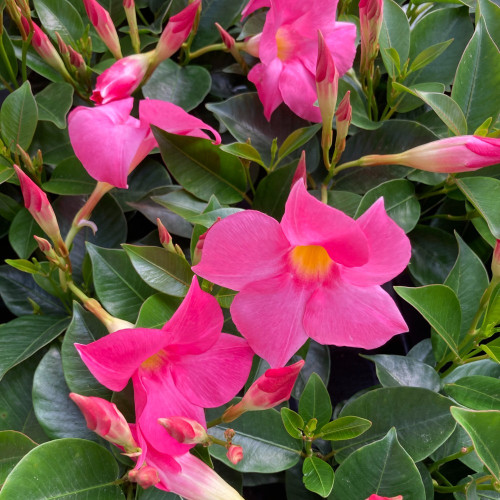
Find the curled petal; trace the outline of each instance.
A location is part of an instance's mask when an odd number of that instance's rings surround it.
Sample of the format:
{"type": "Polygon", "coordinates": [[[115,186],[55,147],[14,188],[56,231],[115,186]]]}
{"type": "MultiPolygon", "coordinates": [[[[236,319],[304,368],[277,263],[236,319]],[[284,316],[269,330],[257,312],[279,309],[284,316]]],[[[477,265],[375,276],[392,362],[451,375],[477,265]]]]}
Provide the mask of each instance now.
{"type": "Polygon", "coordinates": [[[260,99],[264,108],[264,114],[267,120],[270,120],[271,115],[274,111],[283,101],[279,88],[279,82],[282,69],[282,62],[276,57],[268,66],[263,63],[260,63],[254,66],[248,75],[249,80],[255,84],[260,99]]]}

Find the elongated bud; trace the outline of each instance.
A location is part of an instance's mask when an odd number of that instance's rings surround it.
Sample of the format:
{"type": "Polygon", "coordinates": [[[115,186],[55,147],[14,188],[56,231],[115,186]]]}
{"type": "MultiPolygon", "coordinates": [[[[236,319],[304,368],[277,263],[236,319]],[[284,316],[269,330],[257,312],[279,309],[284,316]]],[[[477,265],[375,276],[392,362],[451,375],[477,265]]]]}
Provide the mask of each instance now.
{"type": "Polygon", "coordinates": [[[126,15],[127,20],[129,27],[129,33],[131,40],[132,46],[136,54],[140,53],[140,40],[137,22],[137,19],[134,0],[124,0],[123,5],[126,15]]]}
{"type": "Polygon", "coordinates": [[[87,77],[87,67],[84,60],[82,55],[78,52],[76,52],[71,46],[68,48],[69,52],[69,58],[70,64],[74,66],[76,70],[80,80],[85,80],[87,77]]]}
{"type": "MultiPolygon", "coordinates": [[[[201,259],[202,252],[204,243],[205,240],[207,235],[211,228],[209,228],[206,232],[201,235],[200,236],[197,242],[193,253],[192,264],[193,266],[199,263],[201,259]]],[[[219,216],[214,223],[215,224],[221,220],[219,216]]]]}
{"type": "Polygon", "coordinates": [[[361,73],[365,75],[368,70],[371,61],[375,59],[378,53],[379,49],[378,41],[383,19],[383,0],[361,0],[359,3],[360,25],[361,41],[361,59],[360,64],[361,73]]]}
{"type": "Polygon", "coordinates": [[[402,165],[422,170],[441,173],[453,173],[471,171],[487,166],[494,165],[500,162],[500,138],[492,138],[469,135],[452,137],[439,140],[416,147],[399,154],[381,155],[370,155],[363,157],[359,160],[360,166],[391,165],[389,164],[402,165]]]}
{"type": "Polygon", "coordinates": [[[227,453],[226,455],[230,462],[234,464],[235,465],[240,462],[243,458],[243,450],[241,446],[233,445],[231,445],[228,449],[227,453]]]}
{"type": "Polygon", "coordinates": [[[64,57],[64,55],[68,55],[69,57],[69,49],[67,45],[63,40],[57,31],[55,33],[58,44],[59,51],[64,57]]]}
{"type": "Polygon", "coordinates": [[[332,164],[336,164],[340,158],[345,148],[346,140],[352,117],[352,108],[350,104],[350,91],[347,92],[340,103],[335,114],[336,118],[336,132],[335,147],[332,164]]]}
{"type": "Polygon", "coordinates": [[[306,188],[307,188],[307,182],[306,159],[306,155],[305,150],[303,150],[300,157],[294,176],[292,180],[292,185],[293,187],[298,180],[302,180],[303,181],[306,188]]]}
{"type": "Polygon", "coordinates": [[[36,235],[34,235],[34,238],[37,242],[39,249],[44,253],[46,253],[52,250],[53,250],[52,246],[46,239],[39,237],[36,235]]]}
{"type": "Polygon", "coordinates": [[[129,480],[137,483],[144,489],[146,489],[157,484],[160,480],[159,478],[157,469],[151,466],[146,465],[138,469],[134,469],[129,471],[128,476],[129,480]]]}
{"type": "Polygon", "coordinates": [[[110,15],[108,11],[104,8],[95,0],[83,0],[86,12],[92,24],[96,30],[99,36],[116,59],[120,59],[122,56],[121,49],[117,32],[110,15]]]}
{"type": "Polygon", "coordinates": [[[173,253],[177,253],[173,244],[172,237],[159,218],[157,218],[157,224],[160,242],[164,248],[173,253]]]}
{"type": "Polygon", "coordinates": [[[227,31],[222,28],[219,23],[215,23],[224,44],[228,50],[234,58],[246,72],[248,68],[246,63],[235,44],[235,40],[227,31]]]}
{"type": "Polygon", "coordinates": [[[157,420],[167,431],[172,437],[180,443],[188,444],[209,443],[209,437],[206,432],[206,429],[197,421],[184,417],[171,417],[167,418],[161,418],[157,420]]]}
{"type": "Polygon", "coordinates": [[[491,268],[492,270],[493,278],[497,280],[498,282],[500,279],[500,240],[498,239],[497,238],[492,258],[491,268]]]}
{"type": "Polygon", "coordinates": [[[269,369],[252,384],[239,403],[231,407],[223,414],[222,419],[225,422],[231,422],[247,411],[253,411],[269,409],[289,399],[294,385],[300,371],[304,364],[303,360],[294,364],[281,368],[269,369]]]}
{"type": "Polygon", "coordinates": [[[124,417],[114,404],[101,398],[95,397],[87,397],[73,393],[68,394],[72,400],[79,408],[85,417],[88,428],[103,438],[112,443],[121,447],[128,453],[133,453],[139,450],[138,446],[133,437],[129,426],[124,417]]]}
{"type": "Polygon", "coordinates": [[[174,16],[170,18],[154,51],[153,66],[156,67],[159,63],[173,55],[180,48],[182,44],[187,38],[192,29],[197,12],[201,4],[201,0],[197,0],[191,4],[174,16]]]}

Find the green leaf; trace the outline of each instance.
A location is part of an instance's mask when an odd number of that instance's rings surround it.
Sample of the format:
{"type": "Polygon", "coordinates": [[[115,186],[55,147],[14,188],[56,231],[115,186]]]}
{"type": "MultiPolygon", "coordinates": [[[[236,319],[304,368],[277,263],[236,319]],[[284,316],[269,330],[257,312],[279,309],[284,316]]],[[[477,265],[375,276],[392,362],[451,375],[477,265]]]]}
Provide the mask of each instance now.
{"type": "Polygon", "coordinates": [[[236,203],[244,197],[246,189],[246,174],[243,166],[237,158],[223,151],[208,140],[185,136],[170,134],[153,126],[153,131],[158,142],[162,156],[169,170],[179,183],[188,191],[207,202],[213,194],[224,204],[236,203]]]}
{"type": "Polygon", "coordinates": [[[482,345],[481,347],[485,353],[487,353],[490,358],[494,361],[500,364],[500,346],[494,346],[482,345]]]}
{"type": "MultiPolygon", "coordinates": [[[[432,93],[443,93],[445,90],[445,86],[441,83],[437,82],[425,83],[418,83],[414,84],[410,83],[406,86],[397,82],[392,82],[392,88],[400,93],[405,92],[411,95],[401,95],[397,96],[392,105],[401,113],[409,112],[422,106],[421,100],[416,93],[418,91],[432,93]]],[[[421,122],[424,126],[425,123],[421,122]]]]}
{"type": "Polygon", "coordinates": [[[464,428],[471,438],[476,452],[479,457],[490,471],[495,477],[497,481],[500,480],[500,440],[498,439],[500,426],[500,411],[476,411],[455,407],[451,407],[451,412],[456,421],[464,428]]]}
{"type": "MultiPolygon", "coordinates": [[[[299,461],[302,448],[302,441],[293,438],[287,433],[282,424],[280,414],[273,409],[256,412],[247,412],[235,421],[228,424],[223,423],[211,428],[211,434],[220,439],[224,439],[224,431],[228,428],[234,429],[236,433],[234,440],[235,444],[242,446],[245,454],[244,459],[235,465],[231,464],[226,456],[226,450],[219,446],[211,446],[209,450],[211,455],[232,468],[242,472],[251,472],[272,473],[288,469],[299,461]]],[[[207,410],[207,420],[218,417],[229,404],[222,408],[207,410]]]]}
{"type": "Polygon", "coordinates": [[[486,376],[477,375],[461,378],[450,384],[446,384],[444,387],[445,392],[460,404],[469,408],[476,410],[500,410],[500,380],[496,378],[486,376]]]}
{"type": "Polygon", "coordinates": [[[32,315],[17,318],[7,323],[0,325],[0,350],[2,353],[0,360],[0,379],[4,376],[6,372],[29,357],[58,336],[64,331],[68,324],[68,318],[57,316],[36,316],[32,315]]]}
{"type": "Polygon", "coordinates": [[[500,46],[500,6],[489,0],[479,0],[479,4],[480,14],[486,25],[487,30],[492,38],[494,42],[497,46],[500,46]]]}
{"type": "Polygon", "coordinates": [[[10,197],[0,192],[0,216],[8,221],[12,221],[18,212],[22,209],[22,205],[10,197]]]}
{"type": "Polygon", "coordinates": [[[298,129],[293,132],[285,139],[281,145],[278,150],[277,162],[279,162],[295,151],[300,148],[311,140],[321,128],[321,124],[316,124],[311,126],[298,129]]]}
{"type": "Polygon", "coordinates": [[[425,499],[425,491],[420,474],[411,457],[397,439],[402,440],[400,434],[396,435],[396,430],[392,427],[382,439],[367,445],[353,452],[340,466],[336,472],[336,479],[330,500],[356,500],[367,498],[374,493],[384,497],[392,497],[401,494],[405,500],[420,500],[425,499]]]}
{"type": "Polygon", "coordinates": [[[69,398],[69,389],[64,379],[63,369],[60,352],[56,347],[52,347],[45,355],[36,370],[33,382],[33,405],[37,419],[48,436],[54,439],[68,437],[78,437],[83,439],[96,440],[98,436],[88,429],[83,415],[79,409],[69,398]]]}
{"type": "Polygon", "coordinates": [[[152,247],[128,245],[123,246],[134,268],[143,281],[154,289],[176,297],[181,297],[185,296],[189,288],[193,274],[187,261],[178,255],[159,247],[152,247]]]}
{"type": "Polygon", "coordinates": [[[457,296],[453,290],[445,285],[430,285],[416,288],[406,287],[394,287],[395,291],[405,300],[418,310],[434,329],[454,354],[459,358],[458,345],[460,337],[461,311],[457,296]]]}
{"type": "Polygon", "coordinates": [[[303,480],[302,463],[299,463],[291,468],[286,470],[285,475],[286,499],[289,500],[317,500],[319,496],[305,488],[303,480]]]}
{"type": "Polygon", "coordinates": [[[99,397],[109,399],[111,392],[99,383],[91,373],[83,362],[74,345],[76,343],[85,345],[95,341],[109,333],[101,322],[91,313],[84,310],[82,306],[75,302],[73,306],[73,317],[62,342],[61,352],[62,364],[64,372],[64,377],[68,386],[71,391],[84,396],[88,396],[99,397]]]}
{"type": "Polygon", "coordinates": [[[190,111],[199,105],[210,91],[211,85],[211,77],[209,72],[203,67],[194,65],[184,66],[180,66],[170,59],[164,61],[156,68],[151,77],[142,88],[143,95],[147,98],[165,101],[178,105],[186,111],[190,111]]]}
{"type": "Polygon", "coordinates": [[[332,407],[329,394],[321,378],[314,372],[310,377],[299,400],[299,413],[306,423],[313,418],[317,418],[317,428],[320,428],[324,425],[329,422],[332,415],[332,407]]]}
{"type": "Polygon", "coordinates": [[[328,423],[321,428],[319,434],[315,437],[326,440],[333,441],[343,440],[355,438],[359,436],[368,430],[372,424],[370,421],[363,418],[350,416],[344,416],[328,423]]]}
{"type": "Polygon", "coordinates": [[[178,308],[181,302],[179,298],[158,293],[146,299],[140,310],[138,318],[135,327],[161,329],[172,316],[178,308]]]}
{"type": "Polygon", "coordinates": [[[153,197],[153,200],[157,203],[165,207],[185,219],[188,219],[189,217],[198,215],[203,212],[207,205],[207,203],[198,199],[183,189],[179,189],[163,195],[153,197]]]}
{"type": "Polygon", "coordinates": [[[76,41],[82,37],[84,30],[84,25],[80,15],[73,5],[67,0],[34,0],[34,6],[42,25],[55,42],[56,38],[55,32],[58,32],[65,43],[76,46],[76,41]]]}
{"type": "Polygon", "coordinates": [[[119,470],[115,459],[106,449],[93,442],[79,439],[68,438],[53,441],[43,444],[29,452],[16,466],[7,479],[2,489],[0,496],[2,500],[18,500],[22,498],[33,500],[40,500],[50,498],[82,500],[89,500],[99,498],[110,500],[120,500],[125,498],[119,486],[115,483],[119,477],[119,470]]]}
{"type": "Polygon", "coordinates": [[[473,36],[464,52],[457,69],[451,96],[456,101],[463,111],[470,130],[475,130],[487,118],[491,116],[495,124],[500,112],[499,106],[492,106],[498,99],[498,93],[494,90],[500,86],[500,72],[491,69],[500,67],[500,52],[490,36],[483,19],[480,19],[473,36]]]}
{"type": "Polygon", "coordinates": [[[2,164],[2,162],[6,162],[6,160],[2,160],[0,157],[0,184],[4,183],[15,175],[15,171],[14,170],[10,165],[6,164],[2,164]]]}
{"type": "Polygon", "coordinates": [[[87,247],[92,263],[95,289],[99,299],[105,308],[113,315],[130,322],[135,322],[140,307],[146,298],[154,292],[141,278],[134,269],[124,250],[104,249],[87,243],[87,247]]]}
{"type": "Polygon", "coordinates": [[[262,161],[261,157],[258,151],[254,147],[249,144],[245,143],[231,143],[233,144],[221,145],[220,147],[223,151],[243,159],[249,160],[257,163],[260,165],[264,165],[262,161]]]}
{"type": "Polygon", "coordinates": [[[394,426],[397,430],[399,441],[404,448],[415,461],[423,460],[446,441],[455,428],[455,423],[451,417],[449,409],[451,404],[450,400],[427,389],[410,387],[390,387],[369,391],[343,407],[340,416],[357,416],[372,421],[372,426],[367,431],[357,438],[337,442],[335,447],[337,451],[336,458],[341,464],[353,451],[382,437],[394,426]]]}
{"type": "Polygon", "coordinates": [[[35,98],[38,108],[38,119],[42,121],[49,121],[55,124],[58,128],[62,129],[66,128],[66,116],[73,102],[73,94],[74,90],[72,86],[67,83],[51,83],[40,92],[36,94],[35,98]]]}
{"type": "Polygon", "coordinates": [[[15,216],[9,229],[9,242],[17,254],[21,258],[28,258],[38,246],[36,241],[33,236],[46,237],[44,232],[35,221],[28,209],[22,208],[15,216]]]}
{"type": "Polygon", "coordinates": [[[207,228],[211,227],[219,218],[222,219],[228,216],[243,210],[239,208],[226,207],[224,208],[219,208],[215,210],[205,211],[201,214],[187,218],[188,221],[194,224],[198,224],[203,226],[207,228]]]}
{"type": "Polygon", "coordinates": [[[304,421],[301,416],[297,413],[288,408],[284,407],[281,410],[281,417],[284,425],[288,433],[293,437],[297,439],[302,439],[302,430],[304,429],[305,425],[304,421]]]}
{"type": "Polygon", "coordinates": [[[493,290],[489,299],[487,308],[484,319],[481,325],[480,334],[482,337],[487,338],[491,337],[497,331],[496,328],[500,322],[500,283],[498,283],[493,290]]]}
{"type": "Polygon", "coordinates": [[[500,180],[493,178],[476,176],[478,177],[468,177],[456,179],[456,184],[474,206],[481,214],[486,221],[488,226],[495,238],[500,239],[500,180]]]}
{"type": "MultiPolygon", "coordinates": [[[[309,346],[305,358],[305,364],[299,373],[296,382],[292,391],[292,397],[299,399],[308,381],[314,372],[320,378],[324,384],[327,385],[330,377],[330,369],[331,365],[330,356],[330,351],[328,347],[320,344],[311,339],[309,342],[309,346]]],[[[296,355],[292,359],[293,364],[303,358],[296,355]]]]}
{"type": "Polygon", "coordinates": [[[420,70],[432,62],[444,52],[454,40],[452,39],[441,42],[428,47],[418,54],[413,60],[410,66],[410,70],[411,72],[420,70]]]}
{"type": "Polygon", "coordinates": [[[0,487],[1,487],[8,475],[21,458],[25,455],[32,449],[36,447],[36,443],[27,436],[19,432],[7,430],[9,431],[0,431],[0,487]]]}
{"type": "MultiPolygon", "coordinates": [[[[12,42],[7,31],[4,26],[1,37],[1,41],[3,45],[7,59],[14,75],[15,78],[18,73],[18,65],[12,42]]],[[[5,80],[12,83],[12,78],[11,73],[8,69],[7,65],[3,59],[0,68],[0,76],[5,80]]]]}
{"type": "Polygon", "coordinates": [[[474,375],[482,375],[491,377],[500,378],[500,366],[491,360],[484,359],[476,361],[459,366],[453,370],[450,374],[443,378],[443,383],[448,384],[452,383],[462,378],[474,375]]]}
{"type": "Polygon", "coordinates": [[[370,356],[364,355],[364,357],[375,362],[376,366],[377,375],[381,383],[385,387],[395,387],[400,386],[419,387],[428,389],[437,392],[441,389],[441,380],[437,372],[430,366],[420,361],[408,357],[395,355],[372,355],[370,356]]]}
{"type": "Polygon", "coordinates": [[[305,458],[303,466],[303,473],[304,475],[303,480],[304,484],[308,490],[312,491],[325,498],[329,495],[333,487],[334,481],[334,472],[331,466],[326,462],[314,456],[305,458]]]}
{"type": "Polygon", "coordinates": [[[52,173],[50,179],[42,185],[43,190],[52,193],[64,195],[79,195],[90,194],[96,186],[96,182],[86,171],[79,160],[75,157],[71,157],[59,163],[52,173]]]}
{"type": "Polygon", "coordinates": [[[14,259],[16,260],[9,259],[5,259],[5,263],[16,269],[26,273],[35,274],[39,273],[39,266],[30,261],[23,259],[14,259]]]}
{"type": "Polygon", "coordinates": [[[397,180],[388,181],[368,191],[362,199],[356,211],[355,218],[360,217],[378,198],[383,197],[385,209],[388,215],[407,233],[413,229],[418,222],[420,215],[420,205],[415,195],[414,184],[404,179],[395,179],[397,180]]]}
{"type": "Polygon", "coordinates": [[[38,118],[38,112],[36,103],[31,90],[30,84],[27,80],[17,89],[6,97],[1,107],[0,122],[1,135],[4,142],[9,149],[13,152],[17,152],[17,143],[26,151],[31,143],[36,129],[38,118]]]}

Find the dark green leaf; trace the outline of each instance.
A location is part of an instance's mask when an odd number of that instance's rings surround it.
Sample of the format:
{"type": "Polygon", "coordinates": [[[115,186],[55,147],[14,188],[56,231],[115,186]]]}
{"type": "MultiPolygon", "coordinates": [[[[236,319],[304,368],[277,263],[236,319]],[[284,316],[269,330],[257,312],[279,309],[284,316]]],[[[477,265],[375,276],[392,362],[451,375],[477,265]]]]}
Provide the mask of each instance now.
{"type": "Polygon", "coordinates": [[[28,258],[38,246],[36,241],[33,236],[46,237],[44,232],[35,221],[28,209],[22,208],[15,216],[9,229],[9,242],[20,258],[28,258]]]}
{"type": "Polygon", "coordinates": [[[316,124],[309,127],[301,128],[291,133],[283,142],[279,148],[278,151],[277,161],[280,161],[307,143],[321,128],[321,124],[316,124]]]}
{"type": "Polygon", "coordinates": [[[21,210],[22,206],[21,204],[17,202],[9,196],[8,196],[0,192],[0,216],[8,221],[12,221],[17,213],[21,210]]]}
{"type": "Polygon", "coordinates": [[[303,391],[299,401],[299,413],[306,423],[313,418],[317,418],[317,428],[320,428],[324,425],[329,422],[332,415],[332,407],[329,394],[321,378],[314,372],[310,377],[303,391]]]}
{"type": "Polygon", "coordinates": [[[494,42],[498,46],[500,46],[500,6],[497,4],[489,0],[479,0],[480,13],[486,25],[488,31],[494,42]]]}
{"type": "Polygon", "coordinates": [[[300,415],[286,407],[282,407],[281,410],[281,417],[284,425],[288,433],[293,437],[297,439],[302,439],[302,431],[305,427],[305,423],[300,415]]]}
{"type": "Polygon", "coordinates": [[[6,29],[3,26],[3,31],[1,36],[2,40],[1,41],[3,45],[7,59],[11,69],[12,69],[12,73],[8,69],[8,66],[2,58],[2,63],[0,66],[0,76],[5,80],[12,83],[12,74],[16,77],[18,72],[18,65],[12,42],[6,29]]]}
{"type": "Polygon", "coordinates": [[[34,0],[34,5],[38,16],[44,28],[55,42],[56,38],[55,32],[58,32],[62,39],[68,44],[76,46],[76,41],[82,37],[84,29],[84,25],[79,13],[71,3],[67,0],[34,0]]]}
{"type": "Polygon", "coordinates": [[[32,449],[36,447],[36,443],[32,441],[29,437],[19,432],[7,430],[9,431],[0,431],[0,487],[1,487],[8,475],[21,458],[25,455],[32,449]]]}
{"type": "Polygon", "coordinates": [[[161,329],[164,325],[172,316],[179,306],[182,301],[178,298],[158,293],[148,298],[141,307],[138,318],[136,323],[136,327],[161,329]]]}
{"type": "Polygon", "coordinates": [[[496,378],[486,376],[477,375],[473,376],[461,378],[454,382],[444,386],[445,392],[460,404],[469,408],[476,410],[500,410],[500,380],[496,378]]]}
{"type": "MultiPolygon", "coordinates": [[[[305,364],[299,373],[292,392],[292,397],[299,399],[308,381],[313,373],[320,377],[324,384],[328,384],[330,373],[331,362],[330,359],[330,352],[328,346],[322,345],[310,339],[309,345],[305,359],[305,364]]],[[[294,356],[291,362],[296,362],[302,359],[298,356],[294,356]]]]}
{"type": "Polygon", "coordinates": [[[302,464],[299,463],[287,470],[286,469],[285,476],[286,496],[287,500],[317,500],[319,496],[305,488],[303,481],[302,464]]]}
{"type": "Polygon", "coordinates": [[[249,144],[245,143],[231,143],[233,144],[221,145],[220,147],[222,150],[235,156],[258,163],[259,165],[263,165],[261,157],[258,151],[254,147],[249,144]]]}
{"type": "Polygon", "coordinates": [[[52,173],[49,181],[42,184],[43,190],[51,193],[67,195],[79,195],[90,194],[96,186],[96,182],[86,171],[79,160],[75,157],[71,157],[59,163],[52,173]]]}
{"type": "Polygon", "coordinates": [[[154,201],[167,208],[187,220],[189,217],[198,215],[204,211],[207,206],[206,202],[200,200],[189,193],[182,189],[179,189],[163,195],[153,197],[154,201]]]}
{"type": "Polygon", "coordinates": [[[312,491],[325,498],[329,495],[333,487],[334,481],[334,472],[331,466],[324,461],[314,456],[306,458],[303,465],[303,473],[304,475],[303,480],[304,484],[308,490],[312,491]]]}
{"type": "Polygon", "coordinates": [[[317,437],[325,440],[334,441],[350,439],[357,437],[364,433],[371,427],[372,423],[365,419],[358,417],[344,416],[328,423],[321,428],[317,437]]]}
{"type": "Polygon", "coordinates": [[[38,119],[42,121],[49,121],[55,124],[58,128],[62,129],[66,128],[66,116],[73,102],[73,87],[67,83],[52,83],[36,94],[35,98],[38,108],[38,119]]]}
{"type": "Polygon", "coordinates": [[[238,212],[242,212],[242,209],[236,208],[226,207],[228,208],[219,208],[215,210],[209,211],[205,211],[201,214],[187,218],[191,223],[201,225],[207,228],[211,227],[219,218],[222,219],[228,216],[238,212]]]}
{"type": "Polygon", "coordinates": [[[433,45],[426,48],[421,52],[415,56],[410,66],[410,70],[411,72],[420,70],[429,64],[442,54],[449,46],[453,42],[453,38],[433,45]]]}
{"type": "Polygon", "coordinates": [[[486,360],[479,360],[456,367],[452,372],[443,379],[443,384],[450,384],[462,378],[474,375],[482,375],[492,377],[500,378],[500,365],[490,360],[484,359],[486,360]]]}

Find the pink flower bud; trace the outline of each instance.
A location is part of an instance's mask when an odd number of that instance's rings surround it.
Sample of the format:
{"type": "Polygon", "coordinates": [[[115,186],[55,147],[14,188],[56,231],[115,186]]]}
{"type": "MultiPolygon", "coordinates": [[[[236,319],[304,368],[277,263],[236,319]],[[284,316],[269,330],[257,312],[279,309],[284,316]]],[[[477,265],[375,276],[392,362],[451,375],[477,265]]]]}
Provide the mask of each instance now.
{"type": "Polygon", "coordinates": [[[55,214],[45,193],[16,165],[13,166],[19,179],[20,184],[25,206],[42,229],[53,241],[61,241],[61,236],[57,220],[55,214]]]}
{"type": "Polygon", "coordinates": [[[487,166],[496,164],[500,162],[500,138],[492,138],[467,135],[447,138],[439,140],[416,147],[399,154],[381,155],[369,155],[360,159],[360,166],[367,166],[397,164],[423,170],[441,173],[453,173],[471,171],[487,166]]]}
{"type": "Polygon", "coordinates": [[[295,172],[294,176],[292,180],[292,187],[299,180],[303,181],[306,188],[307,188],[307,182],[306,159],[306,155],[305,150],[303,150],[295,172]]]}
{"type": "Polygon", "coordinates": [[[59,52],[64,55],[67,54],[69,54],[69,49],[67,45],[63,40],[57,31],[55,33],[58,44],[59,52]]]}
{"type": "Polygon", "coordinates": [[[36,241],[40,250],[44,253],[49,252],[52,250],[52,246],[46,239],[39,237],[36,235],[33,236],[36,241]]]}
{"type": "Polygon", "coordinates": [[[361,68],[362,72],[366,70],[370,61],[376,57],[379,49],[378,44],[379,34],[381,29],[383,17],[383,0],[360,0],[359,5],[360,21],[361,43],[361,68]]]}
{"type": "Polygon", "coordinates": [[[497,238],[492,258],[491,268],[494,279],[500,280],[500,240],[498,239],[497,238]]]}
{"type": "Polygon", "coordinates": [[[216,22],[215,25],[221,36],[223,42],[229,51],[233,48],[235,44],[235,40],[220,24],[216,22]]]}
{"type": "Polygon", "coordinates": [[[171,417],[167,418],[161,418],[157,420],[167,431],[172,437],[180,443],[187,444],[192,444],[205,443],[209,441],[209,438],[204,427],[198,421],[183,417],[171,417]]]}
{"type": "Polygon", "coordinates": [[[372,494],[371,496],[366,499],[367,500],[403,500],[403,496],[401,495],[399,495],[395,497],[383,497],[376,494],[372,494]]]}
{"type": "Polygon", "coordinates": [[[289,399],[294,385],[300,371],[304,364],[303,359],[295,364],[279,368],[269,369],[252,384],[240,402],[226,410],[221,419],[225,422],[231,422],[247,411],[265,410],[273,407],[289,399]]]}
{"type": "MultiPolygon", "coordinates": [[[[209,228],[206,232],[199,236],[198,240],[195,247],[193,254],[192,264],[193,266],[199,263],[200,262],[203,248],[206,237],[211,228],[209,228]]],[[[214,223],[211,227],[221,220],[222,219],[218,216],[214,223]]]]}
{"type": "Polygon", "coordinates": [[[151,53],[143,53],[129,56],[119,60],[97,77],[96,87],[91,97],[92,100],[98,104],[105,104],[117,100],[123,99],[131,95],[141,83],[149,68],[151,59],[151,53]]]}
{"type": "Polygon", "coordinates": [[[138,446],[133,437],[129,426],[124,417],[114,404],[101,398],[95,397],[87,397],[73,393],[68,394],[73,402],[77,405],[84,415],[88,428],[106,440],[116,445],[123,447],[126,452],[133,452],[138,451],[138,446]]]}
{"type": "Polygon", "coordinates": [[[123,0],[123,5],[124,9],[130,9],[135,8],[135,4],[134,0],[123,0]]]}
{"type": "Polygon", "coordinates": [[[192,29],[193,25],[201,0],[197,0],[175,15],[170,18],[163,32],[154,52],[154,66],[156,67],[159,63],[168,58],[176,52],[187,38],[192,29]]]}
{"type": "Polygon", "coordinates": [[[157,224],[160,242],[165,248],[172,243],[172,238],[170,234],[162,223],[160,219],[158,217],[157,219],[157,224]]]}
{"type": "Polygon", "coordinates": [[[235,465],[240,462],[243,458],[243,450],[241,446],[233,445],[231,445],[228,450],[226,455],[228,459],[231,463],[235,465]]]}
{"type": "Polygon", "coordinates": [[[83,0],[87,14],[92,24],[100,37],[116,59],[120,59],[122,56],[121,49],[117,33],[109,12],[104,8],[95,0],[83,0]]]}
{"type": "Polygon", "coordinates": [[[86,66],[83,58],[81,54],[77,52],[70,46],[68,49],[70,58],[70,62],[74,67],[78,69],[83,68],[86,66]]]}
{"type": "Polygon", "coordinates": [[[336,129],[335,152],[333,162],[337,163],[345,148],[346,139],[351,121],[352,117],[352,108],[350,104],[350,91],[347,92],[340,103],[335,114],[336,118],[336,129]]]}
{"type": "Polygon", "coordinates": [[[150,466],[146,465],[138,469],[134,469],[129,471],[128,476],[129,480],[137,483],[144,489],[146,489],[157,484],[160,480],[159,478],[157,469],[150,466]]]}

